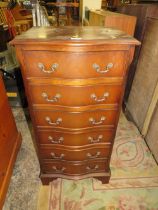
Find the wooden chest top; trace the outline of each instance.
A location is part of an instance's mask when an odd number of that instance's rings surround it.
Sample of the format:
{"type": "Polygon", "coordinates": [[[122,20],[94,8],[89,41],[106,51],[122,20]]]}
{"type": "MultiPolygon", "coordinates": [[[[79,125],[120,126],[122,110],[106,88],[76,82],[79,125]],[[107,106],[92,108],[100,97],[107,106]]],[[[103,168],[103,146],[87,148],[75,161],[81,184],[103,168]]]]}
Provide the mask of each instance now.
{"type": "Polygon", "coordinates": [[[44,44],[49,43],[49,45],[54,45],[55,43],[59,45],[68,44],[76,45],[80,44],[90,44],[95,42],[95,44],[110,44],[139,45],[139,41],[130,36],[129,36],[122,31],[114,29],[102,27],[89,27],[91,26],[85,27],[72,26],[68,26],[66,27],[61,27],[57,28],[51,27],[34,27],[29,30],[21,35],[16,37],[12,42],[12,44],[18,45],[25,44],[36,44],[44,44]]]}

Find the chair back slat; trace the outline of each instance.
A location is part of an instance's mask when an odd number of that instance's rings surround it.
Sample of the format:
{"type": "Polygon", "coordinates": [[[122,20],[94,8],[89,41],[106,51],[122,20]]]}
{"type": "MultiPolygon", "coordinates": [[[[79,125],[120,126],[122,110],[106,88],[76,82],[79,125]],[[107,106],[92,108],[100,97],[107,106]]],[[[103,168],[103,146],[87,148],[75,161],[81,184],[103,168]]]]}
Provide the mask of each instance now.
{"type": "Polygon", "coordinates": [[[6,25],[7,25],[7,20],[4,9],[5,8],[1,8],[0,6],[0,23],[6,25]]]}

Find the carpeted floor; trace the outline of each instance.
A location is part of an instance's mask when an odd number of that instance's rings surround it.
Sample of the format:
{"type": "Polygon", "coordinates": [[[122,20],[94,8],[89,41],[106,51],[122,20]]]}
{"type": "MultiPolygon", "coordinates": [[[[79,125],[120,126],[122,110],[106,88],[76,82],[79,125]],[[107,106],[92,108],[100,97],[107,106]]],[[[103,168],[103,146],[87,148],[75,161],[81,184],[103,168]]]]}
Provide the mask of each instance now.
{"type": "Polygon", "coordinates": [[[5,204],[3,210],[64,210],[143,210],[158,210],[158,201],[157,197],[158,193],[158,168],[144,141],[136,128],[133,124],[127,121],[125,117],[121,115],[117,132],[117,136],[113,150],[111,163],[112,177],[108,185],[103,185],[98,181],[94,179],[88,179],[76,182],[77,181],[69,181],[58,179],[49,185],[51,186],[43,187],[38,177],[39,175],[39,165],[33,145],[30,130],[22,109],[20,108],[15,108],[13,110],[17,125],[22,134],[23,140],[22,146],[19,152],[17,160],[14,169],[5,204]]]}
{"type": "Polygon", "coordinates": [[[52,182],[49,187],[41,187],[38,208],[38,210],[42,210],[46,209],[53,210],[158,210],[158,167],[143,139],[139,134],[134,125],[130,123],[122,116],[119,123],[111,160],[111,171],[112,175],[109,184],[103,184],[99,181],[95,179],[87,179],[79,181],[73,181],[58,179],[52,182]]]}
{"type": "Polygon", "coordinates": [[[10,184],[5,202],[5,204],[3,210],[36,210],[37,208],[38,193],[41,185],[41,182],[39,178],[39,165],[33,144],[31,134],[22,108],[16,108],[12,109],[14,114],[18,130],[21,132],[22,136],[22,145],[17,158],[13,172],[10,184]]]}

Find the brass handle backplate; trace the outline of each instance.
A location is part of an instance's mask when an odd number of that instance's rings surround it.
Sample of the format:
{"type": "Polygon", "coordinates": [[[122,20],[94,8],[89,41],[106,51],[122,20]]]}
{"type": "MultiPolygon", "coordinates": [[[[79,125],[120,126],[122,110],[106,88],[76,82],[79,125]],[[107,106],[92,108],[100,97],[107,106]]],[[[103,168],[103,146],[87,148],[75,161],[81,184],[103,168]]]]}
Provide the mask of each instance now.
{"type": "Polygon", "coordinates": [[[62,122],[62,118],[59,118],[55,121],[57,122],[52,122],[50,118],[51,117],[45,117],[45,119],[49,125],[58,125],[62,122]]]}
{"type": "Polygon", "coordinates": [[[60,168],[62,169],[57,169],[56,165],[55,167],[54,165],[52,168],[55,172],[59,173],[63,173],[66,168],[64,167],[60,168]]]}
{"type": "Polygon", "coordinates": [[[109,96],[109,93],[107,92],[105,92],[102,98],[98,98],[95,94],[96,93],[91,94],[91,96],[90,96],[94,101],[98,102],[102,102],[106,100],[109,96]]]}
{"type": "Polygon", "coordinates": [[[102,141],[103,135],[99,135],[98,138],[95,139],[89,136],[88,139],[90,142],[91,143],[96,143],[100,142],[101,139],[102,141]]]}
{"type": "Polygon", "coordinates": [[[91,171],[95,171],[100,167],[97,165],[94,166],[96,167],[92,168],[88,166],[87,165],[86,170],[91,171]]]}
{"type": "Polygon", "coordinates": [[[106,119],[105,115],[104,117],[103,115],[100,120],[101,121],[96,122],[95,119],[91,118],[89,118],[89,122],[93,125],[99,125],[103,123],[106,119]]]}
{"type": "Polygon", "coordinates": [[[44,92],[40,95],[48,102],[56,102],[60,99],[58,98],[61,98],[61,95],[57,93],[57,94],[50,99],[49,98],[48,94],[44,92]]]}
{"type": "Polygon", "coordinates": [[[52,73],[58,68],[59,64],[57,63],[52,64],[51,69],[50,70],[46,70],[44,64],[42,63],[38,63],[38,66],[41,71],[45,73],[52,73]]]}
{"type": "Polygon", "coordinates": [[[108,63],[104,70],[101,70],[100,66],[98,64],[94,63],[93,66],[93,67],[96,71],[98,73],[106,73],[113,67],[113,63],[108,63]]]}
{"type": "Polygon", "coordinates": [[[53,159],[60,159],[60,160],[64,158],[65,156],[66,155],[62,153],[60,156],[58,156],[54,153],[53,152],[51,153],[50,154],[53,159]]]}
{"type": "Polygon", "coordinates": [[[55,140],[52,136],[48,136],[48,140],[52,143],[56,144],[60,144],[63,143],[64,139],[63,137],[58,137],[60,138],[55,140]]]}
{"type": "Polygon", "coordinates": [[[90,154],[92,153],[87,153],[87,157],[91,159],[96,158],[98,158],[100,156],[101,152],[98,152],[94,155],[90,154]]]}

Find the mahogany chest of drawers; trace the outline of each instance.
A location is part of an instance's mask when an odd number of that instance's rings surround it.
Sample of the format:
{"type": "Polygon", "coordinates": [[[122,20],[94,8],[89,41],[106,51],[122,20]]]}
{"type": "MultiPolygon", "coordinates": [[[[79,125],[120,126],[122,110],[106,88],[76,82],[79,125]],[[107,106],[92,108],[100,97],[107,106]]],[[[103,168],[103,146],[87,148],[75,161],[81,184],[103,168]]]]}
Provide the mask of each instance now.
{"type": "Polygon", "coordinates": [[[109,164],[118,121],[127,72],[133,56],[135,45],[139,44],[138,41],[120,31],[112,29],[100,27],[69,27],[53,28],[49,27],[45,28],[33,28],[22,35],[13,40],[12,44],[15,45],[18,58],[20,62],[27,96],[36,139],[37,151],[41,168],[41,179],[44,185],[54,179],[59,177],[69,179],[79,179],[93,177],[100,179],[104,183],[108,182],[110,177],[110,169],[109,164]]]}

